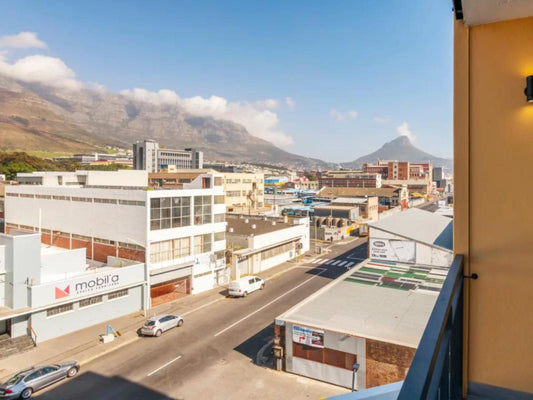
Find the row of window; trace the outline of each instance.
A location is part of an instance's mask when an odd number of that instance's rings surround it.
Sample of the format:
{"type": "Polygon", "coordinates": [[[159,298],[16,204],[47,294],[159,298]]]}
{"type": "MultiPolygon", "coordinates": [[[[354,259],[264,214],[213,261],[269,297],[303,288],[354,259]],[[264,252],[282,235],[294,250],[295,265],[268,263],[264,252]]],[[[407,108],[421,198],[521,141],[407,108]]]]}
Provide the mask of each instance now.
{"type": "MultiPolygon", "coordinates": [[[[151,199],[150,210],[150,230],[158,230],[182,227],[191,225],[191,216],[190,214],[191,198],[187,197],[169,197],[165,198],[157,198],[151,199]]],[[[195,196],[192,198],[194,213],[194,225],[200,225],[212,223],[212,196],[195,196]]]]}
{"type": "MultiPolygon", "coordinates": [[[[49,317],[60,314],[68,312],[73,310],[74,303],[70,303],[48,309],[46,312],[47,317],[49,317]]],[[[79,300],[79,308],[82,308],[101,303],[103,302],[103,296],[99,295],[85,299],[79,300]]],[[[126,296],[129,294],[128,289],[123,289],[108,294],[106,299],[110,300],[126,296]]]]}
{"type": "Polygon", "coordinates": [[[6,196],[11,197],[34,198],[40,199],[57,200],[71,201],[84,202],[89,202],[109,204],[116,204],[138,206],[144,206],[146,205],[145,201],[126,200],[118,199],[93,198],[69,196],[43,195],[35,194],[17,193],[6,193],[6,196]]]}
{"type": "MultiPolygon", "coordinates": [[[[191,255],[190,242],[191,237],[185,237],[187,238],[176,239],[159,242],[151,244],[150,251],[150,257],[151,263],[156,263],[171,260],[183,258],[191,255]]],[[[200,254],[210,252],[212,248],[212,241],[211,234],[206,234],[204,235],[198,235],[193,237],[193,246],[194,244],[193,254],[200,254]]],[[[214,235],[214,241],[216,242],[225,240],[225,232],[216,232],[214,235]]],[[[217,257],[224,257],[224,252],[217,252],[217,257]]]]}
{"type": "Polygon", "coordinates": [[[261,259],[263,260],[274,257],[281,254],[288,252],[294,249],[294,243],[288,243],[283,245],[272,248],[261,252],[261,259]]]}

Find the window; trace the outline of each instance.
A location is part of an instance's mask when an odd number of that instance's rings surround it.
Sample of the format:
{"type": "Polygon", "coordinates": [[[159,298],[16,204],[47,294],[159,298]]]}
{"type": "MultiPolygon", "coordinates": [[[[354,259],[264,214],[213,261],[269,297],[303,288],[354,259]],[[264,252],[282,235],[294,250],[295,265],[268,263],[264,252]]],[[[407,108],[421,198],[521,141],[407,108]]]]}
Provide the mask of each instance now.
{"type": "Polygon", "coordinates": [[[212,196],[194,196],[194,224],[197,225],[207,224],[212,222],[212,207],[211,209],[212,196]]]}
{"type": "Polygon", "coordinates": [[[225,204],[225,196],[223,195],[218,195],[214,196],[214,204],[225,204]]]}
{"type": "Polygon", "coordinates": [[[47,313],[47,317],[49,317],[63,313],[65,313],[73,310],[73,304],[71,303],[69,304],[63,305],[56,307],[48,309],[46,313],[47,313]]]}
{"type": "Polygon", "coordinates": [[[185,226],[190,226],[190,197],[169,197],[165,198],[151,198],[150,221],[151,230],[167,229],[172,228],[177,228],[185,226]]]}
{"type": "Polygon", "coordinates": [[[194,254],[199,254],[209,252],[211,251],[211,234],[207,234],[203,235],[199,235],[194,237],[194,254]]]}
{"type": "Polygon", "coordinates": [[[263,260],[274,257],[281,254],[288,252],[294,249],[294,243],[288,243],[283,245],[272,248],[261,252],[261,259],[263,260]]]}
{"type": "Polygon", "coordinates": [[[223,184],[223,178],[221,177],[215,177],[214,180],[214,185],[217,186],[222,186],[223,184]]]}
{"type": "Polygon", "coordinates": [[[85,307],[96,304],[101,303],[103,300],[102,296],[96,296],[86,299],[80,300],[79,305],[80,308],[85,307]]]}
{"type": "Polygon", "coordinates": [[[110,199],[94,198],[94,202],[96,203],[113,204],[117,204],[117,200],[115,199],[110,199]]]}
{"type": "Polygon", "coordinates": [[[225,240],[225,232],[216,232],[214,235],[214,241],[220,241],[225,240]]]}
{"type": "Polygon", "coordinates": [[[185,237],[187,238],[176,239],[160,242],[152,243],[150,249],[151,252],[150,259],[152,263],[156,263],[169,260],[181,258],[185,257],[190,255],[190,237],[185,237]]]}
{"type": "Polygon", "coordinates": [[[225,222],[225,214],[215,214],[214,217],[214,222],[216,223],[221,222],[225,222]]]}
{"type": "Polygon", "coordinates": [[[71,197],[72,202],[73,201],[84,202],[92,202],[92,198],[78,197],[71,197]]]}
{"type": "Polygon", "coordinates": [[[11,197],[19,197],[19,194],[17,193],[6,193],[6,196],[11,197]]]}
{"type": "Polygon", "coordinates": [[[116,291],[108,294],[108,300],[110,300],[126,296],[128,295],[128,289],[124,289],[122,290],[116,291]]]}

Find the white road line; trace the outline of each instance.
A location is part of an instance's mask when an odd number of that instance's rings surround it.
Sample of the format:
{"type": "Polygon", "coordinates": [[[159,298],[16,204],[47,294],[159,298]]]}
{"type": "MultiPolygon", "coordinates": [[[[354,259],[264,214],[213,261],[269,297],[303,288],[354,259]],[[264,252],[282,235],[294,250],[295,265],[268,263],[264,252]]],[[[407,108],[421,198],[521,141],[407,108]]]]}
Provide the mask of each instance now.
{"type": "Polygon", "coordinates": [[[217,299],[210,302],[202,305],[194,309],[181,314],[181,316],[185,316],[199,310],[217,302],[221,301],[225,299],[224,297],[220,297],[222,298],[217,298],[217,299]]]}
{"type": "Polygon", "coordinates": [[[313,264],[320,263],[324,260],[322,259],[318,259],[314,261],[313,260],[313,264]]]}
{"type": "Polygon", "coordinates": [[[215,334],[214,337],[216,337],[227,331],[257,313],[285,296],[297,289],[311,280],[322,274],[324,272],[328,269],[322,268],[320,272],[312,277],[306,280],[278,297],[261,307],[255,311],[242,318],[224,329],[215,334]]]}
{"type": "Polygon", "coordinates": [[[328,265],[330,264],[335,260],[331,259],[329,260],[324,264],[328,265]]]}
{"type": "Polygon", "coordinates": [[[167,366],[174,362],[182,357],[181,355],[177,357],[163,365],[155,370],[151,372],[147,375],[148,377],[156,373],[167,366]]]}
{"type": "Polygon", "coordinates": [[[343,261],[338,265],[341,266],[342,266],[347,263],[347,261],[343,261]]]}
{"type": "Polygon", "coordinates": [[[331,264],[332,266],[336,266],[340,261],[341,260],[338,260],[336,261],[331,264]]]}
{"type": "Polygon", "coordinates": [[[352,266],[352,265],[356,263],[352,262],[349,262],[346,266],[346,268],[348,268],[352,266]]]}

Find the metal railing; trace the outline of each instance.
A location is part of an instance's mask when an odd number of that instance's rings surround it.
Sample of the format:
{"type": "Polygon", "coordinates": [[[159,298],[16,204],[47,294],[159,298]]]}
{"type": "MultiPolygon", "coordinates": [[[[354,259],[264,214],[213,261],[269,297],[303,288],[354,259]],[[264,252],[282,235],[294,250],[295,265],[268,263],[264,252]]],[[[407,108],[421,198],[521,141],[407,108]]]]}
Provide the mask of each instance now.
{"type": "Polygon", "coordinates": [[[463,266],[464,260],[462,255],[456,255],[453,261],[427,325],[410,368],[399,394],[398,400],[453,399],[462,399],[462,393],[463,325],[463,266]]]}

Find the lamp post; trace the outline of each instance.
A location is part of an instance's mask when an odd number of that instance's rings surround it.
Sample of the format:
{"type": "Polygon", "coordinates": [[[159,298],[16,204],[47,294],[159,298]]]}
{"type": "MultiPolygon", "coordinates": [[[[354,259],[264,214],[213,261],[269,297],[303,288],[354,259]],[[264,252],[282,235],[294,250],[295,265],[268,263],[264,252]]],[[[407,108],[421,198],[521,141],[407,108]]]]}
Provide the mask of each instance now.
{"type": "Polygon", "coordinates": [[[355,391],[355,377],[358,370],[360,366],[357,362],[356,364],[353,365],[352,386],[352,392],[355,391]]]}

